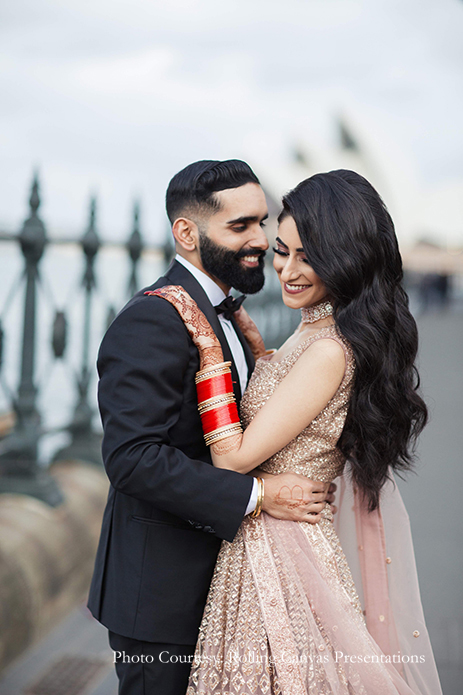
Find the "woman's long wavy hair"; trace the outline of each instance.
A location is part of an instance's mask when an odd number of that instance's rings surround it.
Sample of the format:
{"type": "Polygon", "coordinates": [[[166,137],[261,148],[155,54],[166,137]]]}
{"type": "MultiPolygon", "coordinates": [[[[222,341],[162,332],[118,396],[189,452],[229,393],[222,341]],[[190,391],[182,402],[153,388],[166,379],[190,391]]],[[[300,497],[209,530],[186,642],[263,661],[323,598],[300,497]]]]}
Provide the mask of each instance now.
{"type": "Polygon", "coordinates": [[[283,210],[278,221],[289,215],[295,221],[306,257],[316,273],[324,283],[333,302],[335,322],[340,332],[351,344],[356,362],[356,376],[346,422],[337,446],[351,462],[353,478],[371,511],[378,506],[381,488],[389,477],[389,467],[400,473],[412,468],[414,443],[427,421],[427,407],[418,393],[419,378],[415,364],[418,345],[417,327],[408,307],[408,298],[402,286],[403,269],[393,222],[380,196],[366,179],[352,171],[338,170],[315,175],[301,183],[283,198],[283,210]]]}

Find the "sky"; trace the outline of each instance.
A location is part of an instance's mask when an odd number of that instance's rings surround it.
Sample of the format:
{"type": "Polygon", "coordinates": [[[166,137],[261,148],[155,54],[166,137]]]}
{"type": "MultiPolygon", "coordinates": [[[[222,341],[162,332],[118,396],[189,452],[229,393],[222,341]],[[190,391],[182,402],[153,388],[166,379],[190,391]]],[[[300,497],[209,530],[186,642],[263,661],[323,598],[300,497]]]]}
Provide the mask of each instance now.
{"type": "Polygon", "coordinates": [[[336,141],[335,117],[347,109],[378,137],[395,143],[423,185],[446,186],[463,179],[463,1],[454,0],[168,0],[14,0],[0,8],[0,230],[17,231],[27,211],[28,189],[34,168],[39,170],[43,198],[42,214],[51,235],[79,236],[85,228],[89,196],[98,195],[98,228],[104,239],[117,241],[128,237],[133,200],[140,198],[142,230],[149,244],[161,241],[167,229],[162,203],[169,178],[192,160],[240,157],[250,162],[262,180],[288,158],[300,139],[328,147],[336,141]]]}

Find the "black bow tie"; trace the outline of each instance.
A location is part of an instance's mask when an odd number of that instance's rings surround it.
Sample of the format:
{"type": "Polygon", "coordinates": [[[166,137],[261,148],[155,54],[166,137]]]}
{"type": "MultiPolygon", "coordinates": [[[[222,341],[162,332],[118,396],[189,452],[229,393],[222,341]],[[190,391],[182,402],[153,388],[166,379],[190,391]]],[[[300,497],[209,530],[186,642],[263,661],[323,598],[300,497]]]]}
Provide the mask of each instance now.
{"type": "Polygon", "coordinates": [[[227,296],[220,304],[214,307],[218,315],[223,314],[224,318],[230,320],[233,313],[237,311],[241,306],[243,302],[246,298],[246,295],[241,295],[235,299],[231,296],[227,296]]]}

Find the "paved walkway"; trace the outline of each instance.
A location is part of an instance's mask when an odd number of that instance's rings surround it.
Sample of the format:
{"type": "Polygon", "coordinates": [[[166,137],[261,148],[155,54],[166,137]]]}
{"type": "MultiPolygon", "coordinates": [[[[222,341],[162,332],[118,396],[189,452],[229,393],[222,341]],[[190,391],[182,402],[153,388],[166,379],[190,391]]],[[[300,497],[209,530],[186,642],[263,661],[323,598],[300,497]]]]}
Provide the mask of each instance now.
{"type": "Polygon", "coordinates": [[[29,692],[34,695],[86,695],[117,695],[117,682],[112,661],[112,652],[107,641],[107,631],[89,613],[84,604],[68,616],[62,623],[37,645],[28,650],[5,674],[0,683],[0,695],[25,695],[29,692]],[[86,674],[90,677],[93,671],[93,676],[85,687],[81,680],[86,674]],[[47,678],[47,674],[52,674],[52,678],[47,678]]]}
{"type": "MultiPolygon", "coordinates": [[[[462,453],[463,449],[463,313],[425,315],[419,321],[421,339],[420,366],[424,393],[431,410],[431,421],[420,441],[418,475],[410,477],[408,482],[400,485],[411,519],[424,608],[442,680],[444,695],[461,695],[463,679],[463,607],[461,578],[463,574],[461,543],[463,536],[463,516],[460,512],[463,483],[462,453]]],[[[75,611],[43,641],[29,651],[5,673],[0,683],[0,695],[107,695],[117,695],[117,684],[106,632],[82,607],[75,611]],[[76,682],[73,692],[68,686],[75,672],[93,673],[93,680],[85,686],[76,682]],[[50,671],[64,681],[45,684],[45,690],[30,687],[50,671]],[[83,661],[66,661],[65,656],[83,661]]]]}

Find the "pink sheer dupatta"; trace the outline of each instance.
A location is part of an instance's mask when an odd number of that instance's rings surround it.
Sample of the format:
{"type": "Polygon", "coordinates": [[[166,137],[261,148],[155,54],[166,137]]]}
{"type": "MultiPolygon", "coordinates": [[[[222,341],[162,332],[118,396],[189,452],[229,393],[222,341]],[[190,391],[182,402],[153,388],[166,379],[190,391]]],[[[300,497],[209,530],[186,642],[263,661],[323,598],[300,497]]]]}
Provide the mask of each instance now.
{"type": "Polygon", "coordinates": [[[335,481],[338,485],[337,498],[338,512],[335,516],[335,527],[350,566],[365,614],[368,630],[384,654],[401,655],[395,666],[415,695],[442,695],[441,688],[422,608],[409,520],[397,485],[389,481],[382,490],[380,508],[371,514],[367,512],[353,488],[346,466],[346,473],[335,481]]]}

